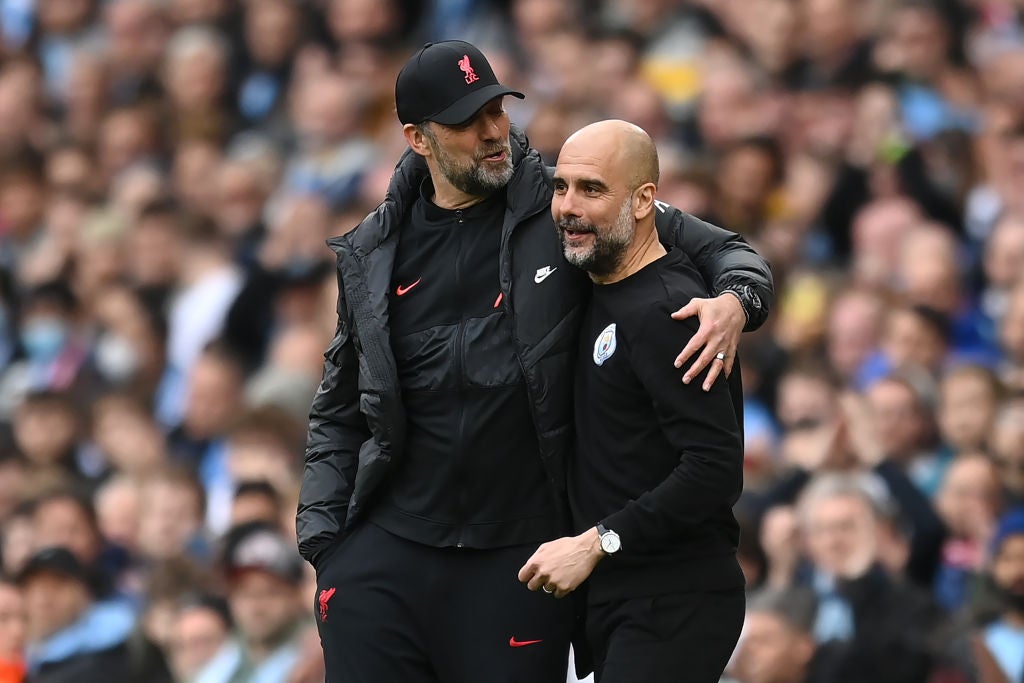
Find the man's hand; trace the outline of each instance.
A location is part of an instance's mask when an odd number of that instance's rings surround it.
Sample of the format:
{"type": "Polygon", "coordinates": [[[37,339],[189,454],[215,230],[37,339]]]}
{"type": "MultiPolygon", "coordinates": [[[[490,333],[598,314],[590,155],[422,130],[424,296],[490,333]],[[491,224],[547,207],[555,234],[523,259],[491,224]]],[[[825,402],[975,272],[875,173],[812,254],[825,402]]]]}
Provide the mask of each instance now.
{"type": "Polygon", "coordinates": [[[600,538],[595,527],[575,537],[564,537],[541,545],[520,570],[518,576],[520,581],[526,583],[529,590],[534,591],[544,588],[558,599],[566,596],[586,580],[604,555],[600,548],[600,538]]]}
{"type": "Polygon", "coordinates": [[[703,346],[703,351],[683,376],[683,382],[687,384],[707,366],[711,366],[703,386],[703,391],[708,391],[724,369],[726,377],[731,372],[736,355],[737,346],[746,322],[746,316],[737,297],[727,292],[710,299],[695,298],[671,315],[674,320],[682,320],[697,314],[700,324],[699,329],[676,359],[675,367],[679,368],[703,346]],[[715,358],[718,353],[724,353],[724,362],[715,358]]]}
{"type": "Polygon", "coordinates": [[[791,585],[800,560],[799,523],[796,512],[792,506],[777,505],[769,509],[763,517],[760,538],[762,547],[768,560],[766,582],[770,587],[785,588],[791,585]]]}

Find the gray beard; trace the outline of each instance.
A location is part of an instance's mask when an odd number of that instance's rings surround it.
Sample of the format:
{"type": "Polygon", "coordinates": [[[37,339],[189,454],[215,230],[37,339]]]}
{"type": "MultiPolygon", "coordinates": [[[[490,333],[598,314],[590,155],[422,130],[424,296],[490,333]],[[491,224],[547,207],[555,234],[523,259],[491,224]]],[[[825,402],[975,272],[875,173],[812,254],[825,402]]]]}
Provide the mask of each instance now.
{"type": "Polygon", "coordinates": [[[471,196],[480,197],[488,196],[494,192],[505,187],[511,179],[514,172],[510,147],[505,145],[506,160],[491,172],[485,169],[482,161],[478,161],[474,164],[466,166],[459,166],[440,146],[431,144],[441,172],[447,181],[455,188],[471,196]]]}
{"type": "Polygon", "coordinates": [[[612,228],[601,233],[595,225],[586,223],[575,217],[561,218],[555,226],[561,243],[564,257],[570,264],[599,277],[610,275],[618,269],[632,240],[635,227],[631,219],[632,198],[628,197],[623,204],[612,228]],[[563,229],[589,230],[595,237],[594,244],[590,252],[568,251],[563,229]]]}

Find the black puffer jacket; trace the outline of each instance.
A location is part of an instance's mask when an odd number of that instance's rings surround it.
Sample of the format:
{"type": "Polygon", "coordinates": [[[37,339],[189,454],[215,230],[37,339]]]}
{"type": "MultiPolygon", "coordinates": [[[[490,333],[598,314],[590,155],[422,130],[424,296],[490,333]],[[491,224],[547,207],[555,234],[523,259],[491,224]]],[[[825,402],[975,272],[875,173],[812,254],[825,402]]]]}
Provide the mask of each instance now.
{"type": "MultiPolygon", "coordinates": [[[[323,378],[313,400],[297,518],[297,534],[301,554],[314,565],[363,514],[391,469],[399,465],[403,452],[406,418],[401,399],[396,364],[390,347],[388,294],[398,241],[398,229],[417,196],[427,169],[421,158],[408,151],[398,164],[384,202],[352,232],[327,242],[337,254],[339,276],[338,321],[337,333],[326,351],[323,378]]],[[[514,327],[516,352],[526,378],[540,453],[549,480],[560,499],[564,499],[564,458],[571,445],[573,372],[576,337],[591,285],[586,275],[565,263],[559,288],[537,288],[533,279],[539,268],[564,261],[550,214],[551,173],[520,131],[513,129],[511,136],[515,172],[507,188],[507,207],[501,235],[500,288],[514,327]]],[[[710,291],[718,292],[732,283],[751,284],[765,305],[761,315],[748,321],[748,330],[761,325],[773,294],[769,266],[737,235],[708,224],[661,203],[655,218],[662,241],[682,247],[705,277],[710,291]]]]}

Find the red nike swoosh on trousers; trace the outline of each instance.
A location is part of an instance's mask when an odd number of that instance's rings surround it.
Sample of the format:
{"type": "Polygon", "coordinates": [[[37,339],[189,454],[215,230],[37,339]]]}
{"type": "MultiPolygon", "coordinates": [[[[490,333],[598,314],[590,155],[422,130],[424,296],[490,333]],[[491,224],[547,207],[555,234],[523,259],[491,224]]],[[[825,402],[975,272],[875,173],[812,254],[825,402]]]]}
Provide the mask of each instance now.
{"type": "Polygon", "coordinates": [[[518,641],[512,636],[509,641],[509,645],[514,648],[526,646],[539,643],[543,640],[536,640],[518,641]]]}
{"type": "Polygon", "coordinates": [[[416,286],[421,282],[422,278],[405,287],[399,285],[396,289],[396,294],[399,296],[403,296],[416,286]]]}

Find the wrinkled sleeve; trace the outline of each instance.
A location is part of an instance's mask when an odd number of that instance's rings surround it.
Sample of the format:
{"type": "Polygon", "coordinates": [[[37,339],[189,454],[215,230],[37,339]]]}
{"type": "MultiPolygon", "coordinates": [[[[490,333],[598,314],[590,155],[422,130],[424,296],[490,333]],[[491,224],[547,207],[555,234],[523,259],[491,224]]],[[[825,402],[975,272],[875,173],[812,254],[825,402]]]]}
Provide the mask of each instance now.
{"type": "Polygon", "coordinates": [[[343,293],[339,293],[338,309],[339,320],[335,335],[326,352],[322,376],[311,405],[296,525],[299,549],[303,557],[316,567],[325,550],[339,540],[343,533],[357,467],[359,448],[370,437],[364,416],[359,411],[358,359],[348,323],[343,293]]]}
{"type": "Polygon", "coordinates": [[[774,299],[774,286],[770,265],[741,236],[685,213],[674,232],[675,245],[683,250],[700,272],[710,292],[716,295],[732,285],[750,285],[761,299],[762,307],[758,310],[745,311],[749,316],[744,331],[751,331],[760,327],[767,317],[774,299]]]}

